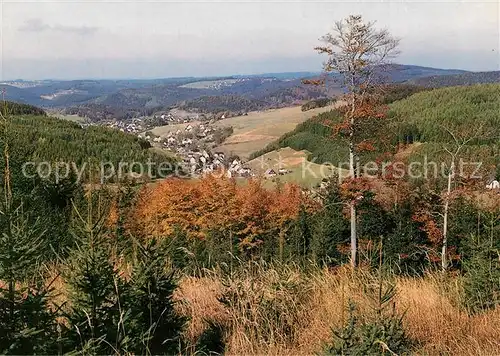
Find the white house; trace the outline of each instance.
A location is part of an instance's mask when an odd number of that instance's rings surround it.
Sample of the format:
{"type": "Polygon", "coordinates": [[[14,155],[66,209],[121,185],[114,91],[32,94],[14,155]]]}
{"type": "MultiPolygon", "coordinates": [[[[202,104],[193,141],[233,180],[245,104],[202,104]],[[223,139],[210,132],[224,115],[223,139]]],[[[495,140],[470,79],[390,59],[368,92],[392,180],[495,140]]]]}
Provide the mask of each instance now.
{"type": "Polygon", "coordinates": [[[496,180],[491,181],[488,185],[487,183],[486,187],[488,189],[500,189],[500,182],[496,180]]]}

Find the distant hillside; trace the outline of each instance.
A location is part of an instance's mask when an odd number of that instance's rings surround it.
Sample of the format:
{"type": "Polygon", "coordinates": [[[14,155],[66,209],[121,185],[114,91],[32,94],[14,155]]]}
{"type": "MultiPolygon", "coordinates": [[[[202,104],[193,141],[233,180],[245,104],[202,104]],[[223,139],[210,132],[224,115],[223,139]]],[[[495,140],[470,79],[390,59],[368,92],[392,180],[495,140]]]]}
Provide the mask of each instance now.
{"type": "Polygon", "coordinates": [[[257,100],[249,99],[239,95],[222,95],[220,96],[212,95],[210,96],[204,96],[189,100],[181,104],[180,108],[190,111],[197,111],[203,113],[214,113],[227,111],[238,112],[242,112],[255,111],[261,109],[265,104],[257,100]]]}
{"type": "MultiPolygon", "coordinates": [[[[84,128],[75,123],[50,117],[26,115],[9,116],[6,130],[9,142],[10,163],[16,180],[22,179],[21,174],[21,167],[26,162],[47,162],[51,163],[64,162],[76,164],[78,169],[84,169],[83,177],[88,179],[90,173],[89,161],[97,164],[111,162],[118,168],[119,161],[130,164],[134,162],[169,162],[173,165],[173,161],[171,157],[149,149],[151,144],[133,135],[124,133],[117,130],[105,128],[100,126],[91,126],[84,128]]],[[[129,166],[123,165],[123,173],[129,173],[129,166]]],[[[0,168],[4,164],[2,155],[0,161],[0,168]]],[[[2,140],[0,147],[6,141],[2,140]]],[[[97,173],[94,178],[99,179],[97,173]]]]}
{"type": "MultiPolygon", "coordinates": [[[[479,85],[443,88],[417,93],[405,99],[395,102],[390,106],[389,117],[394,119],[399,130],[397,134],[401,142],[406,140],[425,142],[452,142],[451,135],[444,130],[442,126],[462,132],[473,131],[481,123],[486,125],[485,129],[496,143],[500,143],[500,84],[483,84],[479,85]]],[[[482,143],[488,144],[491,140],[482,143]]]]}
{"type": "MultiPolygon", "coordinates": [[[[34,105],[41,107],[65,109],[67,114],[84,115],[94,121],[110,118],[124,119],[146,115],[173,107],[182,106],[194,111],[210,112],[231,111],[239,112],[283,107],[322,97],[329,97],[342,93],[341,82],[336,74],[330,75],[334,82],[324,87],[317,87],[303,84],[301,79],[317,77],[319,73],[309,72],[273,73],[257,75],[199,78],[172,78],[148,80],[91,80],[20,82],[7,82],[0,84],[0,89],[5,87],[8,100],[34,105]]],[[[428,87],[435,87],[453,85],[467,85],[475,83],[498,81],[498,72],[484,73],[474,73],[452,69],[442,69],[409,65],[393,64],[379,73],[380,81],[395,83],[407,82],[411,84],[428,87]]]]}
{"type": "Polygon", "coordinates": [[[470,72],[458,74],[439,76],[435,75],[428,77],[413,79],[409,81],[412,83],[420,86],[431,87],[436,87],[457,86],[479,84],[496,83],[500,82],[500,71],[492,71],[490,72],[470,72]]]}
{"type": "MultiPolygon", "coordinates": [[[[500,101],[500,83],[437,89],[417,93],[391,104],[386,122],[380,131],[381,137],[375,132],[368,132],[370,138],[382,137],[394,149],[398,143],[411,143],[415,141],[423,143],[412,155],[412,159],[421,159],[425,154],[431,161],[434,157],[437,162],[447,159],[443,146],[454,142],[444,126],[458,132],[473,132],[479,122],[483,123],[486,134],[470,142],[463,154],[474,163],[480,156],[485,169],[497,170],[496,175],[500,174],[500,101]]],[[[280,148],[290,147],[296,150],[307,150],[309,154],[308,159],[317,163],[330,162],[334,164],[341,162],[347,162],[348,156],[346,141],[341,137],[334,135],[330,127],[325,126],[325,120],[331,124],[340,123],[342,119],[337,110],[318,115],[298,125],[296,129],[284,135],[263,149],[251,155],[251,159],[280,148]]],[[[365,153],[363,160],[372,160],[389,149],[385,146],[379,146],[376,151],[365,153]]]]}
{"type": "Polygon", "coordinates": [[[465,70],[451,69],[444,69],[411,65],[391,64],[387,74],[387,78],[389,82],[404,82],[432,76],[440,76],[462,74],[469,73],[465,70]]]}
{"type": "Polygon", "coordinates": [[[43,116],[47,116],[46,112],[42,109],[32,105],[25,104],[8,101],[0,102],[0,110],[3,115],[24,115],[43,116]]]}

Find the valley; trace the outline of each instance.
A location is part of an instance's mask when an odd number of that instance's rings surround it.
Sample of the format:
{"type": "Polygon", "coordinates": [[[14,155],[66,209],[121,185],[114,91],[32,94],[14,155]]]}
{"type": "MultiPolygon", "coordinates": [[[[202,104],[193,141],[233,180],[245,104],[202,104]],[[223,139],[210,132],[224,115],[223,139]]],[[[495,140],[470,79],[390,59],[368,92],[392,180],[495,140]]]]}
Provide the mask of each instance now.
{"type": "Polygon", "coordinates": [[[0,5],[2,45],[0,125],[0,355],[158,355],[219,356],[227,355],[478,356],[500,355],[500,91],[497,4],[452,0],[444,2],[219,2],[131,1],[122,2],[10,2],[0,5]]]}

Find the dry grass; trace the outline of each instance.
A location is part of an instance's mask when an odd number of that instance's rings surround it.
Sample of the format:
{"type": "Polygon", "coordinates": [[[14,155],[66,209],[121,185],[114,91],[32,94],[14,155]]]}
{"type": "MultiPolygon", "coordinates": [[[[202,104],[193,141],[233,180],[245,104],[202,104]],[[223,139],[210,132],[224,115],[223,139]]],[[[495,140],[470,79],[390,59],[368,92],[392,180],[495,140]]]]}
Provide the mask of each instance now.
{"type": "Polygon", "coordinates": [[[406,327],[410,335],[422,343],[421,351],[425,354],[483,355],[500,355],[500,308],[482,314],[470,316],[455,305],[455,301],[460,298],[460,286],[457,280],[443,281],[433,276],[429,276],[424,279],[402,279],[398,281],[399,290],[398,303],[401,309],[406,310],[406,327]],[[446,296],[443,292],[443,283],[446,288],[446,296]]]}
{"type": "MultiPolygon", "coordinates": [[[[226,326],[226,349],[229,354],[260,354],[301,355],[312,354],[320,351],[323,343],[331,339],[331,329],[342,326],[347,318],[346,306],[349,300],[356,302],[360,318],[371,318],[373,301],[366,289],[374,281],[372,276],[362,270],[354,272],[348,268],[340,268],[334,271],[322,270],[305,274],[292,267],[286,267],[280,271],[273,269],[244,272],[233,278],[222,277],[217,274],[197,279],[190,277],[183,280],[177,297],[185,301],[180,306],[181,311],[192,317],[187,336],[194,342],[207,325],[207,320],[215,320],[226,326]],[[232,296],[228,305],[221,304],[218,300],[223,295],[232,296]]],[[[442,280],[438,276],[430,275],[420,279],[398,278],[396,282],[398,292],[395,301],[398,312],[405,313],[405,327],[408,334],[419,343],[413,352],[424,355],[500,355],[500,309],[473,316],[468,315],[456,305],[461,291],[457,278],[442,280]]]]}
{"type": "MultiPolygon", "coordinates": [[[[331,340],[331,329],[343,326],[348,319],[347,306],[349,301],[355,302],[359,319],[370,319],[374,314],[372,294],[366,291],[376,284],[376,279],[365,270],[352,271],[348,266],[332,270],[317,270],[307,273],[302,272],[293,265],[277,268],[268,268],[255,264],[230,276],[211,271],[201,278],[183,277],[175,296],[180,313],[191,317],[185,335],[193,346],[211,321],[225,326],[226,350],[228,354],[310,355],[319,352],[323,344],[331,340]],[[224,304],[220,301],[223,296],[228,301],[224,304]]],[[[461,283],[458,277],[443,278],[440,274],[429,274],[422,278],[396,278],[397,292],[395,302],[397,311],[404,316],[404,325],[409,336],[418,343],[414,350],[415,355],[500,355],[500,308],[471,316],[458,306],[461,295],[461,283]]],[[[59,305],[66,301],[66,286],[54,268],[49,270],[47,281],[51,281],[57,295],[55,302],[59,305]]]]}

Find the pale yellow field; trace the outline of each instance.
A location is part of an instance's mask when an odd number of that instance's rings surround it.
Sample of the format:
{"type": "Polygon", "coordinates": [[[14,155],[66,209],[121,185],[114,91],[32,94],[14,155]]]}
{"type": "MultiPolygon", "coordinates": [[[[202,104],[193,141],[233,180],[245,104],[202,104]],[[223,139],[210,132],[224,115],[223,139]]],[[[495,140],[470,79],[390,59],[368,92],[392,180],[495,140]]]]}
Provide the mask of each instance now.
{"type": "Polygon", "coordinates": [[[235,132],[221,145],[216,149],[229,154],[239,155],[242,159],[247,159],[251,153],[260,149],[279,138],[282,135],[294,129],[299,124],[320,113],[332,110],[335,106],[329,106],[302,112],[300,106],[269,110],[265,111],[251,112],[244,116],[234,117],[218,121],[216,125],[221,127],[228,126],[232,126],[235,132]]]}

